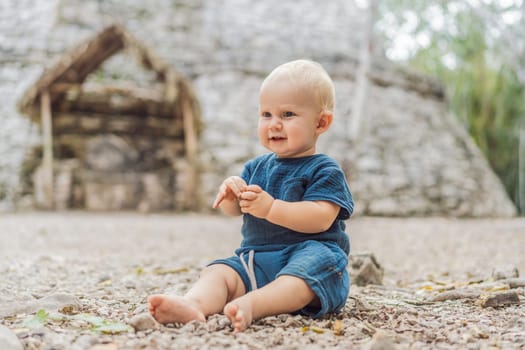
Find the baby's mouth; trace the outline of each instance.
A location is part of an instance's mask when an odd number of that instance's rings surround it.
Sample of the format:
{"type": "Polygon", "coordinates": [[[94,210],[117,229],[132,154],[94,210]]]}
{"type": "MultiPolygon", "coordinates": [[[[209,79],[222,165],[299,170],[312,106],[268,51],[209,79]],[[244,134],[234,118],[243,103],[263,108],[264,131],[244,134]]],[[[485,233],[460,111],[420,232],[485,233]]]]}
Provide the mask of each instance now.
{"type": "Polygon", "coordinates": [[[272,136],[268,138],[271,140],[269,141],[281,141],[286,139],[285,137],[277,136],[272,136]]]}

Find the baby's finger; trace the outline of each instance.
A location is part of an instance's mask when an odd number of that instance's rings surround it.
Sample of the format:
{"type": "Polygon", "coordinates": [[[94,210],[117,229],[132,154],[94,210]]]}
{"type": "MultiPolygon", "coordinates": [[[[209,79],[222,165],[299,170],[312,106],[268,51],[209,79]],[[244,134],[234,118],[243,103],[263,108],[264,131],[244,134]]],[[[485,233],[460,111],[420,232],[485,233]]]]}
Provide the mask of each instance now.
{"type": "Polygon", "coordinates": [[[240,184],[232,178],[232,179],[227,180],[225,183],[227,187],[231,190],[236,197],[239,197],[242,192],[243,186],[244,185],[240,184]]]}
{"type": "Polygon", "coordinates": [[[218,207],[225,197],[225,193],[224,192],[220,192],[222,193],[217,194],[216,198],[212,206],[213,209],[216,209],[218,207]]]}
{"type": "Polygon", "coordinates": [[[245,191],[241,194],[241,198],[244,200],[248,200],[249,201],[253,200],[257,198],[257,193],[256,193],[252,191],[245,191]]]}
{"type": "Polygon", "coordinates": [[[236,184],[238,187],[242,189],[243,188],[247,185],[245,181],[241,177],[237,176],[234,176],[232,179],[236,184]]]}
{"type": "Polygon", "coordinates": [[[258,185],[254,184],[252,185],[248,185],[245,187],[245,191],[251,191],[257,193],[261,193],[263,191],[261,187],[258,185]]]}
{"type": "Polygon", "coordinates": [[[246,183],[241,177],[237,176],[233,176],[228,179],[228,183],[231,187],[233,191],[234,189],[237,195],[237,190],[239,193],[243,191],[245,186],[246,186],[246,183]]]}

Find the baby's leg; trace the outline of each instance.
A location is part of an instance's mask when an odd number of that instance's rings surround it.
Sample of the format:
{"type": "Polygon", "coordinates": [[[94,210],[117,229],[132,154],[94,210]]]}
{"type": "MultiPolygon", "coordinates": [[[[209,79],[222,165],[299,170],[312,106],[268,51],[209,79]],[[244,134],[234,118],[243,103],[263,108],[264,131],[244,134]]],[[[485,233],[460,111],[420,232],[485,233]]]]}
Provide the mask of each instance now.
{"type": "Polygon", "coordinates": [[[220,264],[215,264],[204,269],[199,279],[191,289],[183,296],[174,296],[161,294],[148,296],[149,307],[149,311],[156,320],[161,323],[186,323],[195,320],[204,322],[207,316],[221,312],[226,303],[245,294],[245,287],[240,277],[235,270],[226,265],[220,264]]]}
{"type": "Polygon", "coordinates": [[[302,279],[292,276],[284,275],[279,277],[274,281],[261,288],[246,294],[228,303],[224,308],[224,313],[230,320],[236,332],[244,331],[254,320],[267,316],[293,312],[299,310],[313,302],[316,298],[315,294],[309,286],[302,279]]]}

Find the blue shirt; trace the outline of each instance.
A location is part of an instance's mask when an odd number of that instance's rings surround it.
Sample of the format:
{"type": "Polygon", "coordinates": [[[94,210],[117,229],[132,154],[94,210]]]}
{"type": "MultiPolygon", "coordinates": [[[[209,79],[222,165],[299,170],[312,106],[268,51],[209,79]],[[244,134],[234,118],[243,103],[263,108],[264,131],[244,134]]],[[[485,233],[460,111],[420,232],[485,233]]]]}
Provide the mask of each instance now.
{"type": "Polygon", "coordinates": [[[315,234],[307,234],[295,231],[248,214],[244,214],[242,230],[243,240],[240,247],[256,247],[260,249],[267,245],[285,245],[303,242],[308,240],[331,241],[336,242],[348,255],[349,251],[349,240],[345,230],[345,220],[349,218],[353,212],[354,204],[344,173],[335,160],[323,154],[319,154],[298,158],[278,158],[273,152],[258,157],[247,162],[241,175],[247,184],[257,184],[274,198],[289,202],[306,201],[329,201],[338,205],[340,210],[335,220],[328,230],[315,234]]]}

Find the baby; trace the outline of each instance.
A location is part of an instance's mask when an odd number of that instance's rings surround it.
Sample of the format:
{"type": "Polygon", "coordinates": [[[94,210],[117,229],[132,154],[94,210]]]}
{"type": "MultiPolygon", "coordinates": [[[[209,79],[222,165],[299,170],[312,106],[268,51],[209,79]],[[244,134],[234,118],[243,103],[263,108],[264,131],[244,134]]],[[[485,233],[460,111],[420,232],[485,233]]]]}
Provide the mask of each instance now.
{"type": "Polygon", "coordinates": [[[194,320],[205,322],[207,316],[223,312],[227,316],[236,332],[244,331],[253,321],[266,316],[288,313],[296,313],[316,317],[340,311],[345,304],[349,291],[349,277],[346,269],[349,251],[349,239],[345,232],[345,222],[353,212],[353,200],[343,172],[335,160],[325,155],[316,153],[316,144],[319,136],[328,130],[332,124],[335,101],[333,82],[321,65],[310,60],[296,60],[277,67],[266,78],[260,87],[258,134],[260,143],[271,152],[247,161],[241,175],[226,178],[220,187],[213,206],[229,216],[243,215],[242,242],[232,257],[213,261],[204,269],[198,281],[184,296],[152,295],[148,297],[150,314],[160,323],[184,323],[194,320]]]}

